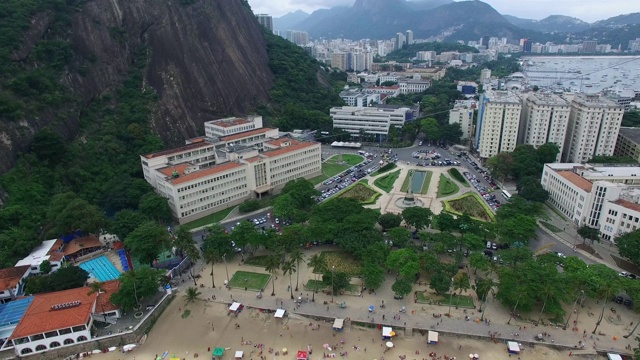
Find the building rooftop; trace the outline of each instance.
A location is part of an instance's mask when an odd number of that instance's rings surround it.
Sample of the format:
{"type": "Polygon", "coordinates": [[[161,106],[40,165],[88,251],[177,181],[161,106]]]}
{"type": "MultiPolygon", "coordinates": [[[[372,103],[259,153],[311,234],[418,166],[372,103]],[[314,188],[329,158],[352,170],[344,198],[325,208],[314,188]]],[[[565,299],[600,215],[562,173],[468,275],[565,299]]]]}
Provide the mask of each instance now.
{"type": "Polygon", "coordinates": [[[49,253],[52,249],[55,250],[54,246],[58,240],[57,239],[53,239],[44,241],[37,247],[26,257],[16,263],[16,267],[25,265],[34,266],[38,266],[45,260],[49,260],[50,256],[49,253]]]}
{"type": "Polygon", "coordinates": [[[203,140],[203,141],[196,142],[183,146],[171,149],[161,151],[154,153],[143,155],[142,156],[148,159],[154,158],[162,156],[169,156],[169,155],[182,153],[198,149],[210,146],[214,145],[213,144],[203,140]]]}
{"type": "Polygon", "coordinates": [[[240,163],[232,162],[229,162],[217,165],[189,173],[190,174],[182,174],[181,172],[179,177],[167,180],[174,185],[176,185],[191,181],[196,180],[200,178],[227,171],[236,168],[244,166],[240,163]]]}
{"type": "Polygon", "coordinates": [[[105,291],[98,294],[96,307],[94,313],[104,313],[115,310],[119,309],[120,307],[115,305],[110,301],[110,297],[120,289],[121,282],[118,279],[107,281],[102,283],[102,290],[105,291]]]}
{"type": "Polygon", "coordinates": [[[263,159],[261,156],[256,156],[254,157],[249,158],[245,159],[242,159],[245,161],[251,163],[259,161],[263,159]]]}
{"type": "Polygon", "coordinates": [[[94,235],[90,235],[85,237],[80,238],[76,238],[72,240],[64,246],[63,251],[65,256],[74,254],[80,250],[90,248],[103,246],[99,239],[94,235]]]}
{"type": "Polygon", "coordinates": [[[274,157],[294,151],[313,146],[319,144],[315,142],[303,141],[298,141],[292,140],[291,145],[272,150],[263,152],[262,155],[268,157],[274,157]]]}
{"type": "Polygon", "coordinates": [[[32,301],[18,325],[11,336],[11,340],[27,336],[75,326],[86,325],[93,310],[98,293],[89,294],[90,288],[84,287],[61,291],[34,295],[32,301]],[[73,304],[73,306],[64,307],[54,310],[54,305],[73,304]]]}
{"type": "Polygon", "coordinates": [[[520,104],[521,100],[519,96],[514,92],[510,91],[498,90],[487,90],[484,94],[491,102],[508,103],[516,103],[520,104]]]}
{"type": "Polygon", "coordinates": [[[636,144],[640,144],[640,128],[630,127],[621,127],[619,131],[619,135],[622,136],[632,142],[636,144]]]}
{"type": "Polygon", "coordinates": [[[538,105],[559,106],[566,106],[567,108],[570,106],[568,101],[561,97],[555,94],[546,92],[533,92],[528,94],[527,101],[538,105]]]}
{"type": "Polygon", "coordinates": [[[640,212],[640,204],[635,203],[627,200],[622,199],[618,199],[614,201],[612,202],[628,209],[640,212]]]}
{"type": "Polygon", "coordinates": [[[246,119],[242,118],[225,118],[227,119],[223,119],[215,120],[208,123],[214,125],[221,127],[226,128],[235,126],[240,125],[252,123],[252,122],[246,119]]]}
{"type": "Polygon", "coordinates": [[[174,171],[178,173],[179,174],[184,174],[186,170],[187,169],[193,165],[189,163],[178,163],[180,164],[173,165],[158,169],[159,172],[166,176],[173,176],[174,171]]]}
{"type": "Polygon", "coordinates": [[[16,286],[29,270],[31,266],[27,265],[23,265],[19,266],[9,268],[0,269],[0,291],[9,290],[7,289],[15,288],[16,286]]]}
{"type": "Polygon", "coordinates": [[[573,184],[577,186],[586,192],[590,192],[592,188],[593,184],[579,175],[571,171],[562,170],[564,171],[558,171],[558,174],[573,184]]]}
{"type": "Polygon", "coordinates": [[[572,101],[581,105],[591,107],[614,108],[622,109],[622,106],[617,104],[616,102],[604,96],[600,96],[599,94],[592,94],[576,93],[572,101]]]}
{"type": "Polygon", "coordinates": [[[261,129],[257,129],[226,136],[221,137],[220,139],[225,142],[228,142],[252,136],[263,134],[273,130],[277,130],[278,129],[268,128],[259,128],[261,129]]]}

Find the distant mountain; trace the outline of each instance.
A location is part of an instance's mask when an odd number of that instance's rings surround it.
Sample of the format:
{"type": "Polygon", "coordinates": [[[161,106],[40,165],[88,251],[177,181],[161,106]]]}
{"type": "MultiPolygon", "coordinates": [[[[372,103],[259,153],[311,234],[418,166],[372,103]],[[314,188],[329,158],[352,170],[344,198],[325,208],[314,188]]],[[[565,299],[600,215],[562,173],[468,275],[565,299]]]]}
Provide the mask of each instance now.
{"type": "Polygon", "coordinates": [[[483,35],[495,36],[515,33],[517,29],[500,14],[488,4],[480,1],[471,1],[451,2],[428,9],[420,9],[444,0],[434,0],[413,2],[402,0],[356,0],[352,7],[335,8],[315,11],[302,23],[298,27],[302,30],[308,31],[311,37],[342,38],[359,39],[364,38],[383,39],[392,38],[398,32],[404,32],[409,29],[414,31],[415,38],[424,38],[435,35],[439,35],[448,29],[464,27],[467,32],[471,31],[474,27],[487,24],[481,28],[489,30],[479,35],[476,39],[483,35]]]}
{"type": "Polygon", "coordinates": [[[561,15],[551,15],[541,20],[525,19],[509,15],[504,15],[505,18],[514,25],[526,29],[547,33],[552,33],[556,32],[565,33],[575,33],[591,28],[590,24],[577,18],[561,15]]]}
{"type": "Polygon", "coordinates": [[[637,13],[632,13],[628,14],[620,15],[603,20],[598,21],[592,24],[593,26],[598,27],[602,26],[613,27],[617,27],[627,25],[631,25],[640,24],[640,12],[635,12],[637,13]]]}
{"type": "Polygon", "coordinates": [[[292,30],[297,30],[296,26],[300,23],[306,20],[310,16],[311,15],[301,10],[296,10],[298,11],[288,13],[280,17],[273,18],[273,28],[281,31],[292,30]]]}
{"type": "Polygon", "coordinates": [[[435,8],[439,6],[445,5],[453,2],[453,0],[419,0],[415,1],[411,0],[412,1],[407,1],[407,6],[412,9],[417,10],[429,10],[435,8]]]}

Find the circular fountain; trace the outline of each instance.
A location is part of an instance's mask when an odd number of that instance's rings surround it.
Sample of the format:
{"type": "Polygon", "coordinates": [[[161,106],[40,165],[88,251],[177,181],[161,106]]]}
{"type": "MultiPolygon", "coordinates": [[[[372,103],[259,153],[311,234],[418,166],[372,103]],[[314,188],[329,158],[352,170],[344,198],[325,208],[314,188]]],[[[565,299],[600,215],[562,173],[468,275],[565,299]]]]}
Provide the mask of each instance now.
{"type": "Polygon", "coordinates": [[[410,191],[402,198],[398,198],[395,203],[395,205],[401,208],[407,208],[419,206],[422,207],[423,205],[422,201],[420,199],[416,199],[414,195],[412,190],[408,190],[410,191]]]}

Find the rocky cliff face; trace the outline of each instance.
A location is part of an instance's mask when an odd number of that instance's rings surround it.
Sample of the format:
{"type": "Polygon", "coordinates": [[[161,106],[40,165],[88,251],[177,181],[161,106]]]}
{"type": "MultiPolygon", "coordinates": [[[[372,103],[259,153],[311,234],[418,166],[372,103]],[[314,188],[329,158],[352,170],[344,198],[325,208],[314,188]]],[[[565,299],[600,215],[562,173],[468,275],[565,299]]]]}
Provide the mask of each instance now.
{"type": "MultiPolygon", "coordinates": [[[[136,51],[145,44],[148,52],[144,81],[160,95],[152,120],[152,127],[168,145],[180,144],[186,138],[203,132],[202,122],[218,116],[242,115],[254,109],[257,104],[268,100],[268,93],[273,83],[273,75],[268,66],[268,58],[261,29],[248,6],[241,0],[212,1],[208,0],[87,0],[72,17],[68,40],[73,50],[72,64],[60,80],[69,88],[76,101],[56,111],[46,109],[18,121],[2,123],[0,129],[0,171],[5,172],[13,165],[18,153],[27,149],[34,134],[47,125],[69,139],[77,135],[82,111],[92,100],[118,87],[132,66],[137,66],[136,51]],[[82,75],[70,68],[83,69],[82,75]]],[[[25,61],[35,44],[48,33],[51,16],[47,14],[36,14],[32,19],[30,29],[24,33],[21,46],[11,56],[16,61],[25,61]]]]}

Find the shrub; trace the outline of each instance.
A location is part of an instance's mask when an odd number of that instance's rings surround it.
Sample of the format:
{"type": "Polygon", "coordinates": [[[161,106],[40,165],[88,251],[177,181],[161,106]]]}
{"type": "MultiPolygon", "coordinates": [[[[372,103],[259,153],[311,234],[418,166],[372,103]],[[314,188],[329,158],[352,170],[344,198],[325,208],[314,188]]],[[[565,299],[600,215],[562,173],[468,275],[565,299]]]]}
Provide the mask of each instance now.
{"type": "Polygon", "coordinates": [[[238,210],[239,209],[240,213],[247,213],[258,210],[262,207],[259,201],[255,199],[250,199],[245,201],[240,205],[239,206],[238,210]]]}
{"type": "Polygon", "coordinates": [[[396,164],[391,162],[381,167],[378,171],[380,173],[381,173],[394,169],[396,166],[396,164]]]}
{"type": "Polygon", "coordinates": [[[454,168],[450,168],[448,172],[453,178],[462,184],[466,186],[467,184],[467,182],[464,176],[460,173],[458,169],[454,168]]]}

